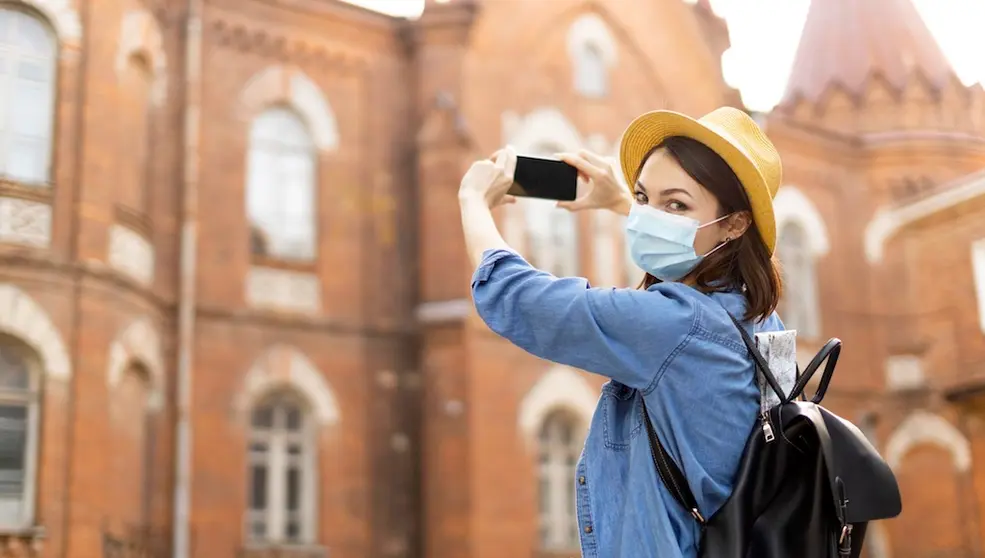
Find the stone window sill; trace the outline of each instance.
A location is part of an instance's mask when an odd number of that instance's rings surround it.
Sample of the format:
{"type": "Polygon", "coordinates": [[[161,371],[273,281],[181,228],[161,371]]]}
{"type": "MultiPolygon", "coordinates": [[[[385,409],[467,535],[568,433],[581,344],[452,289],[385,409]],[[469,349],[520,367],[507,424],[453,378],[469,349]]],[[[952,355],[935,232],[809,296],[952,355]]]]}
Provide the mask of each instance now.
{"type": "Polygon", "coordinates": [[[328,558],[328,553],[326,548],[320,545],[305,545],[285,544],[263,543],[252,543],[245,546],[237,553],[236,558],[328,558]]]}
{"type": "Polygon", "coordinates": [[[9,555],[18,556],[39,556],[42,550],[41,546],[45,537],[44,527],[38,526],[25,527],[21,528],[0,526],[0,552],[5,556],[9,555]]]}
{"type": "Polygon", "coordinates": [[[291,260],[257,254],[251,254],[251,265],[258,267],[262,267],[287,271],[291,271],[307,273],[314,273],[317,269],[315,260],[291,260]]]}
{"type": "Polygon", "coordinates": [[[0,196],[7,197],[16,198],[35,202],[50,203],[52,198],[52,190],[51,185],[46,183],[30,184],[14,181],[0,176],[0,196]]]}

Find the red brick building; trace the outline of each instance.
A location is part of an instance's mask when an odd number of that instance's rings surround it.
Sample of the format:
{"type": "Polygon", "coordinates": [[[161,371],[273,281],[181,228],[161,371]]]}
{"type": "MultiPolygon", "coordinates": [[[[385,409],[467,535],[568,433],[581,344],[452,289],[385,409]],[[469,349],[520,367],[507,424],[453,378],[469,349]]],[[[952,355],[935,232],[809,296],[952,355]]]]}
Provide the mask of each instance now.
{"type": "MultiPolygon", "coordinates": [[[[740,99],[723,83],[719,60],[728,43],[727,29],[702,0],[434,1],[417,21],[395,19],[333,0],[0,0],[0,544],[14,556],[85,557],[112,555],[359,557],[495,558],[576,555],[570,473],[602,379],[532,359],[494,336],[472,315],[455,190],[466,164],[507,141],[532,154],[587,147],[613,155],[625,123],[647,109],[666,107],[696,115],[740,99]]],[[[901,476],[906,512],[872,536],[872,556],[980,556],[985,538],[985,421],[981,417],[985,352],[985,93],[961,86],[906,0],[880,0],[879,22],[847,0],[825,0],[811,12],[786,100],[762,122],[783,153],[787,183],[776,202],[789,290],[783,311],[806,352],[829,335],[842,337],[846,347],[829,403],[866,427],[901,476]]],[[[500,214],[509,241],[546,269],[587,275],[597,284],[629,285],[637,273],[625,259],[620,221],[603,215],[573,215],[526,201],[500,214]]]]}

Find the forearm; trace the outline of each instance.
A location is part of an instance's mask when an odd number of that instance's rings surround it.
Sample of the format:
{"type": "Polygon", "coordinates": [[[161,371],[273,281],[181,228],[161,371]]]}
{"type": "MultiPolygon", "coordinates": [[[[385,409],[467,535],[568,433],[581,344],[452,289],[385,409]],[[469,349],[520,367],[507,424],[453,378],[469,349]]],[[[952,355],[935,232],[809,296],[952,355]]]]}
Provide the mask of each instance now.
{"type": "Polygon", "coordinates": [[[498,230],[490,208],[482,197],[465,195],[459,197],[462,223],[466,247],[471,264],[474,269],[481,262],[484,251],[496,249],[510,249],[498,230]]]}

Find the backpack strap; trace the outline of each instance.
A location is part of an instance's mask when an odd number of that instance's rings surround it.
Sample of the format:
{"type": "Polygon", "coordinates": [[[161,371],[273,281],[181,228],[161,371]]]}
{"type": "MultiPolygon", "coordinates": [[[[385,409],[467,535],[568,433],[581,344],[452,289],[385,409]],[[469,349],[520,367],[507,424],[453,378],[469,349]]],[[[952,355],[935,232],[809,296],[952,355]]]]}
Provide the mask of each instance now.
{"type": "MultiPolygon", "coordinates": [[[[641,410],[643,421],[646,426],[653,462],[661,481],[679,504],[704,528],[706,521],[698,509],[698,505],[685,476],[661,443],[651,422],[646,406],[645,399],[641,394],[641,410]]],[[[771,372],[767,363],[748,334],[736,318],[729,313],[729,316],[740,333],[749,353],[752,355],[759,373],[762,374],[781,402],[789,402],[778,382],[771,372]]]]}
{"type": "Polygon", "coordinates": [[[778,397],[781,403],[786,403],[790,401],[784,393],[782,388],[770,370],[769,366],[765,359],[756,347],[754,342],[750,336],[735,317],[731,313],[727,313],[738,330],[748,351],[755,362],[757,370],[765,379],[767,383],[778,397]]]}
{"type": "Polygon", "coordinates": [[[679,504],[685,508],[700,525],[704,526],[705,520],[700,512],[695,498],[684,475],[660,442],[650,420],[645,401],[641,394],[641,401],[642,417],[646,427],[653,461],[661,481],[679,504]]]}

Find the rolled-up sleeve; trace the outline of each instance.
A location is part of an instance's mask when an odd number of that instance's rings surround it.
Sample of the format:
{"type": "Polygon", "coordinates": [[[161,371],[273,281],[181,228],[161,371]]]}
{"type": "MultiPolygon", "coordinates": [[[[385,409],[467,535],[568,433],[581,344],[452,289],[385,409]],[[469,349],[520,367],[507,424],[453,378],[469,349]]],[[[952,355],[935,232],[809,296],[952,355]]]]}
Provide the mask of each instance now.
{"type": "Polygon", "coordinates": [[[604,375],[633,388],[649,390],[663,365],[685,341],[695,324],[695,303],[682,291],[683,285],[668,284],[649,291],[608,288],[592,288],[584,278],[559,278],[534,268],[516,253],[508,250],[494,250],[486,252],[472,279],[472,294],[478,314],[494,332],[537,357],[604,375]]]}

